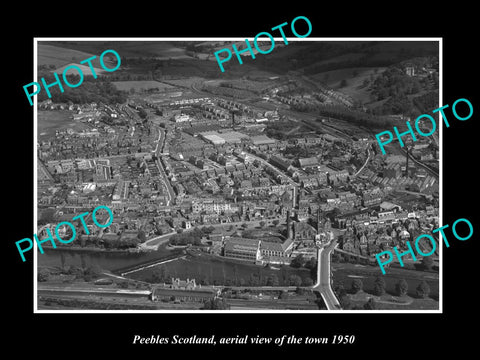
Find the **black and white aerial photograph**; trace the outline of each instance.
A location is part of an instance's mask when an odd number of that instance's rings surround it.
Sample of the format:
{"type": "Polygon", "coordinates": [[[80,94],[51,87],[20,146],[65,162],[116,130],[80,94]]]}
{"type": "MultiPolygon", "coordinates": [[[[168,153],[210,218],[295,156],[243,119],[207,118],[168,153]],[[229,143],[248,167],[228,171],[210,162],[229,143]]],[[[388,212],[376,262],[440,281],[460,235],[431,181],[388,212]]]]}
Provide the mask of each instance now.
{"type": "MultiPolygon", "coordinates": [[[[440,115],[431,111],[440,107],[441,59],[440,38],[329,39],[288,37],[288,45],[281,37],[252,39],[127,39],[37,38],[36,45],[37,92],[35,96],[36,116],[35,187],[37,243],[33,247],[35,262],[35,312],[101,311],[108,312],[212,312],[439,312],[442,306],[440,235],[431,231],[440,227],[441,169],[440,115]],[[431,114],[438,126],[426,120],[407,132],[421,114],[431,114]]],[[[34,87],[26,89],[25,107],[33,98],[34,87]]]]}

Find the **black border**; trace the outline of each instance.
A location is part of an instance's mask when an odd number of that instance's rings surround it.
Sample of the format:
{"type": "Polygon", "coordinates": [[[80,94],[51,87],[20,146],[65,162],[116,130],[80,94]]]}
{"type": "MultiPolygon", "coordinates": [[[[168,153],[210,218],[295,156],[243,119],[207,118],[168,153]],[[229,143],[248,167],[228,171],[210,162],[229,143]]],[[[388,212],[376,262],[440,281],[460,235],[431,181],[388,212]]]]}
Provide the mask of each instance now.
{"type": "Polygon", "coordinates": [[[33,110],[26,101],[22,86],[33,80],[33,38],[55,36],[67,37],[84,36],[104,37],[251,36],[300,15],[307,16],[313,24],[312,37],[443,37],[443,104],[452,104],[457,98],[468,98],[475,108],[473,118],[464,122],[453,120],[443,136],[444,151],[443,206],[444,223],[451,223],[462,216],[468,219],[478,228],[478,216],[475,210],[477,184],[475,143],[478,96],[474,91],[476,72],[475,8],[457,3],[445,9],[406,3],[375,5],[343,3],[334,9],[321,2],[310,7],[298,4],[273,5],[264,9],[242,3],[225,3],[221,5],[197,4],[198,10],[186,3],[174,9],[160,4],[132,4],[111,4],[104,10],[97,4],[83,5],[71,11],[53,12],[50,4],[40,11],[30,9],[22,18],[22,33],[11,36],[12,30],[4,23],[5,42],[11,56],[2,55],[7,76],[3,106],[7,109],[4,119],[4,171],[7,217],[3,227],[5,231],[6,284],[3,298],[8,300],[4,312],[13,315],[6,343],[18,352],[27,343],[33,349],[51,354],[68,350],[84,355],[98,352],[142,355],[148,353],[166,357],[164,345],[131,345],[134,335],[203,335],[232,336],[248,334],[272,337],[286,335],[326,337],[336,334],[354,334],[357,342],[350,346],[292,346],[288,347],[264,346],[260,347],[246,346],[168,346],[175,354],[184,351],[199,353],[204,350],[216,355],[221,350],[232,353],[266,350],[269,354],[310,352],[314,355],[348,353],[375,356],[402,351],[406,356],[424,351],[426,355],[456,343],[465,351],[474,341],[473,332],[464,327],[475,312],[474,271],[478,232],[467,242],[451,241],[451,247],[444,250],[444,314],[157,314],[33,314],[33,256],[23,264],[13,242],[33,234],[33,146],[33,110]]]}

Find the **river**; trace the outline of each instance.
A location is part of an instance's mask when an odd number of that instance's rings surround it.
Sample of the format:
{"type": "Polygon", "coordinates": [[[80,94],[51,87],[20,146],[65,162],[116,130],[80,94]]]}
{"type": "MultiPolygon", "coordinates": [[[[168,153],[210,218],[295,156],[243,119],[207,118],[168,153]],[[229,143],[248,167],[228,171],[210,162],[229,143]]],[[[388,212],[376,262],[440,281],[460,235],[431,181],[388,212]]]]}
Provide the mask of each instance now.
{"type": "Polygon", "coordinates": [[[44,254],[37,253],[38,266],[52,266],[59,267],[72,265],[84,268],[93,265],[97,265],[106,270],[113,270],[123,268],[158,259],[164,258],[173,252],[160,248],[160,251],[132,253],[128,252],[111,252],[89,251],[62,250],[58,249],[44,249],[44,254]]]}

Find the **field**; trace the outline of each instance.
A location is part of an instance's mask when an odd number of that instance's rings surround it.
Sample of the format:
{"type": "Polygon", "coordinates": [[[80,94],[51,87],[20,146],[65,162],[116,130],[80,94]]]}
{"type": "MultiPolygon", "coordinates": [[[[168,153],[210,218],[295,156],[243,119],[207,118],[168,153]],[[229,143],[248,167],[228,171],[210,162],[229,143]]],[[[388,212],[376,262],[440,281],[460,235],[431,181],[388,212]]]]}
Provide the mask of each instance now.
{"type": "MultiPolygon", "coordinates": [[[[88,65],[83,65],[76,63],[69,63],[67,64],[62,66],[55,69],[54,73],[55,72],[59,75],[63,74],[63,72],[68,66],[73,65],[81,69],[82,73],[85,75],[93,75],[92,71],[88,65]]],[[[100,68],[94,67],[94,72],[99,75],[102,74],[102,75],[107,72],[102,68],[100,68]]],[[[76,69],[69,69],[67,73],[67,74],[78,75],[78,73],[76,69]]],[[[112,65],[106,65],[110,67],[112,65]]]]}
{"type": "MultiPolygon", "coordinates": [[[[73,62],[79,62],[95,55],[101,55],[92,53],[80,51],[53,45],[48,45],[43,42],[38,42],[38,65],[54,65],[56,68],[73,62]]],[[[99,63],[92,62],[94,65],[94,67],[100,67],[99,63]]]]}
{"type": "Polygon", "coordinates": [[[39,140],[44,140],[55,135],[55,130],[64,130],[70,128],[76,131],[79,131],[84,129],[88,129],[88,126],[78,121],[74,121],[72,117],[72,112],[68,111],[59,110],[51,111],[44,111],[38,110],[38,136],[39,140]]]}
{"type": "MultiPolygon", "coordinates": [[[[198,281],[207,278],[210,283],[224,284],[226,279],[243,279],[247,284],[252,274],[256,275],[261,274],[262,278],[266,278],[274,273],[278,277],[280,286],[284,284],[282,270],[269,269],[254,265],[246,262],[220,258],[202,254],[195,257],[188,256],[186,259],[181,259],[129,274],[128,276],[133,279],[140,280],[150,279],[155,268],[163,267],[168,275],[173,277],[177,277],[181,279],[194,278],[198,281]]],[[[285,269],[286,278],[293,274],[300,276],[303,279],[311,276],[308,269],[294,269],[287,266],[285,269]]]]}
{"type": "Polygon", "coordinates": [[[392,305],[382,304],[382,309],[398,309],[402,310],[423,309],[438,309],[439,305],[439,282],[437,273],[393,268],[388,269],[386,275],[382,275],[381,270],[377,267],[345,263],[333,263],[333,286],[342,283],[346,290],[349,291],[354,278],[360,278],[363,283],[363,290],[370,295],[373,293],[374,286],[374,282],[377,276],[381,276],[385,280],[386,286],[386,298],[390,295],[396,295],[395,290],[395,284],[401,279],[405,279],[408,284],[408,291],[407,295],[413,299],[412,305],[392,305]],[[430,295],[429,299],[418,299],[415,293],[415,289],[422,280],[426,280],[430,287],[430,295]]]}
{"type": "Polygon", "coordinates": [[[307,69],[310,67],[315,67],[321,65],[333,64],[357,60],[363,57],[363,54],[359,53],[347,53],[341,55],[330,58],[320,61],[314,63],[308,67],[305,68],[307,69]]]}
{"type": "Polygon", "coordinates": [[[161,91],[165,89],[171,89],[174,87],[157,81],[147,80],[140,81],[116,81],[112,82],[118,90],[124,91],[128,91],[132,88],[134,88],[136,92],[143,89],[147,90],[148,89],[157,88],[161,91]]]}
{"type": "Polygon", "coordinates": [[[46,42],[49,44],[59,46],[67,50],[85,52],[91,53],[95,55],[99,55],[107,49],[113,49],[122,57],[155,57],[158,59],[167,59],[190,58],[186,54],[185,50],[178,46],[176,46],[174,42],[156,41],[57,41],[53,42],[46,42]]]}
{"type": "Polygon", "coordinates": [[[383,67],[355,67],[353,68],[346,68],[322,72],[311,77],[312,80],[322,83],[333,89],[337,89],[343,93],[350,96],[355,99],[360,101],[363,103],[370,103],[370,92],[368,91],[368,87],[364,87],[363,83],[365,79],[369,79],[373,76],[374,78],[386,69],[383,67]],[[341,85],[342,80],[346,80],[347,85],[343,87],[341,85]]]}
{"type": "Polygon", "coordinates": [[[206,80],[203,77],[193,76],[188,78],[182,79],[173,79],[165,80],[166,82],[170,84],[177,85],[180,87],[184,87],[191,88],[192,85],[199,84],[206,80]]]}

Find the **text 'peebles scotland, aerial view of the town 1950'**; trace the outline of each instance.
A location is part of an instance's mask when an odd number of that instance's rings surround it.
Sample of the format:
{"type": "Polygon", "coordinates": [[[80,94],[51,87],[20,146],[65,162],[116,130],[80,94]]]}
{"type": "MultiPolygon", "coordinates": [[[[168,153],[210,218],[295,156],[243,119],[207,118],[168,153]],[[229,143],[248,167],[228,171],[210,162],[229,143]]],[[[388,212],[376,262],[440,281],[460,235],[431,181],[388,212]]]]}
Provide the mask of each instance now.
{"type": "MultiPolygon", "coordinates": [[[[375,255],[385,251],[407,252],[407,243],[439,226],[440,158],[439,130],[414,142],[404,136],[404,147],[395,140],[385,146],[386,154],[381,152],[374,134],[397,127],[401,132],[407,131],[406,122],[439,107],[439,41],[395,40],[359,40],[291,39],[286,47],[280,40],[270,54],[243,52],[241,65],[234,54],[222,73],[214,53],[223,48],[245,49],[245,39],[109,39],[37,39],[37,73],[49,84],[66,79],[73,85],[79,82],[78,68],[83,71],[83,82],[78,87],[54,86],[37,94],[36,183],[36,229],[39,241],[48,237],[50,230],[57,247],[47,240],[42,243],[43,254],[35,248],[37,311],[203,311],[209,310],[279,312],[363,311],[438,311],[441,306],[439,233],[433,235],[438,244],[431,256],[395,258],[381,271],[375,255]],[[109,227],[96,226],[91,212],[98,206],[108,207],[114,215],[109,227]],[[113,49],[122,59],[119,68],[111,72],[119,60],[112,51],[99,58],[106,49],[113,49]],[[58,242],[56,236],[73,241],[58,242]],[[65,78],[65,69],[73,65],[65,78]]],[[[418,245],[425,254],[432,250],[432,243],[423,238],[418,245]]],[[[96,221],[104,225],[109,216],[104,210],[96,212],[96,221]]],[[[271,48],[268,39],[257,46],[271,48]]]]}

